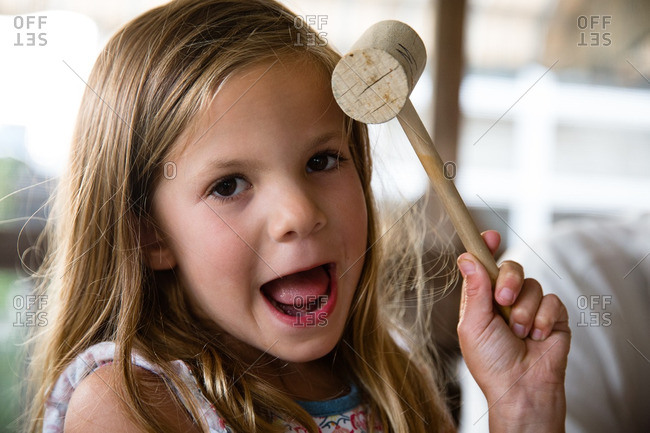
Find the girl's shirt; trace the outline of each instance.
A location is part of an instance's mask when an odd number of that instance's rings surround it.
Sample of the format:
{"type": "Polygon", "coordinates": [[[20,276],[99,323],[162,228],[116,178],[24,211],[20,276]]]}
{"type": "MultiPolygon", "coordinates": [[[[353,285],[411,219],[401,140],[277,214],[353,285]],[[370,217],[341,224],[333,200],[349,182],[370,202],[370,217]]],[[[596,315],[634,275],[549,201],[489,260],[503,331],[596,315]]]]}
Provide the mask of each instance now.
{"type": "MultiPolygon", "coordinates": [[[[114,361],[115,344],[111,342],[103,342],[92,346],[77,356],[59,377],[46,403],[43,429],[43,433],[62,433],[68,405],[73,392],[85,377],[101,367],[114,361]]],[[[331,400],[321,401],[298,402],[314,419],[321,433],[364,433],[368,430],[366,421],[367,405],[362,402],[357,388],[352,384],[351,391],[348,395],[331,400]]],[[[186,364],[180,360],[171,362],[175,372],[191,390],[192,396],[200,409],[201,415],[207,422],[210,433],[232,433],[232,431],[201,392],[195,378],[186,364]]],[[[132,356],[132,364],[164,377],[164,375],[159,367],[149,362],[135,352],[132,356]]],[[[304,427],[284,423],[287,432],[296,433],[306,433],[304,427]]],[[[180,393],[173,389],[183,402],[187,404],[180,393]]]]}

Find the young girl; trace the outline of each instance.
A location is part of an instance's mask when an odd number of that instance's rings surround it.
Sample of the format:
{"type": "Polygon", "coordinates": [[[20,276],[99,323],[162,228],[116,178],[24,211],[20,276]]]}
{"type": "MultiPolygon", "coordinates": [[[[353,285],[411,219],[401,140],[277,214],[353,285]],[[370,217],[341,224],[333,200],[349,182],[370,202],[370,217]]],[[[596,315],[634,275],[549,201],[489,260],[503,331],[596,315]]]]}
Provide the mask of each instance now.
{"type": "MultiPolygon", "coordinates": [[[[379,231],[370,186],[371,167],[366,127],[347,118],[334,102],[328,80],[339,56],[321,40],[306,45],[318,33],[294,24],[295,15],[271,0],[186,0],[168,3],[137,18],[114,36],[96,62],[81,106],[69,167],[61,182],[47,230],[47,255],[40,275],[42,291],[48,296],[48,326],[33,339],[30,363],[34,388],[28,430],[32,432],[352,432],[448,432],[454,429],[436,383],[427,338],[427,326],[419,322],[408,329],[401,312],[410,293],[392,282],[419,272],[385,266],[399,248],[379,231]]],[[[542,296],[541,288],[514,263],[503,263],[496,286],[496,302],[514,306],[509,325],[494,313],[490,283],[484,268],[468,253],[458,259],[465,280],[459,334],[466,361],[491,403],[490,420],[495,431],[562,431],[564,413],[563,377],[569,341],[565,307],[553,296],[542,296]]],[[[491,250],[498,248],[498,234],[489,231],[484,237],[491,250]]],[[[420,299],[427,294],[416,284],[420,299]]]]}

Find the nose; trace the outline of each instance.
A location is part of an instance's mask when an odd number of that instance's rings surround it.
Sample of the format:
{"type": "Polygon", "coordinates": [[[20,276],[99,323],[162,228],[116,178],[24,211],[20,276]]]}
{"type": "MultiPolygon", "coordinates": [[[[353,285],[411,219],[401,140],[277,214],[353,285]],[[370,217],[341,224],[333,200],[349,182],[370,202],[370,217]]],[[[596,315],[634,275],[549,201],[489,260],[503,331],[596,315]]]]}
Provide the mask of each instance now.
{"type": "Polygon", "coordinates": [[[281,193],[275,194],[269,206],[268,228],[271,238],[278,242],[284,242],[307,237],[321,230],[327,223],[326,215],[319,206],[317,194],[306,187],[294,184],[280,189],[281,193]]]}

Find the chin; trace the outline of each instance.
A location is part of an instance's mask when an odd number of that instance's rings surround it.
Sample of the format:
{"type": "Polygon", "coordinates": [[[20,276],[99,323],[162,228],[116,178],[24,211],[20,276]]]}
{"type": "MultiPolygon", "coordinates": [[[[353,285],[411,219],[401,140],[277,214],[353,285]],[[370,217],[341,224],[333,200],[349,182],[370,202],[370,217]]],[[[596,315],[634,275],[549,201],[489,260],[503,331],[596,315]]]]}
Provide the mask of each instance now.
{"type": "Polygon", "coordinates": [[[307,341],[302,343],[289,343],[277,348],[277,350],[273,350],[273,355],[284,361],[294,363],[306,363],[318,360],[326,356],[333,351],[340,339],[335,340],[330,342],[307,341]]]}

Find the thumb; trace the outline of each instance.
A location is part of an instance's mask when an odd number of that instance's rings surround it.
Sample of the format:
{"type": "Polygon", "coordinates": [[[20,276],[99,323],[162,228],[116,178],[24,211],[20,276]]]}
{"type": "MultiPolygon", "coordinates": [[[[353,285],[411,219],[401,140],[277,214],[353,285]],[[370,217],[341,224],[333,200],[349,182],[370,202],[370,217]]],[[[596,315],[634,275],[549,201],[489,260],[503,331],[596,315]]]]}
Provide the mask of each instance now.
{"type": "Polygon", "coordinates": [[[464,279],[462,289],[459,323],[459,332],[463,328],[470,332],[485,329],[494,317],[495,314],[493,302],[493,295],[490,278],[486,270],[480,262],[470,253],[464,253],[458,259],[458,266],[464,279]]]}

